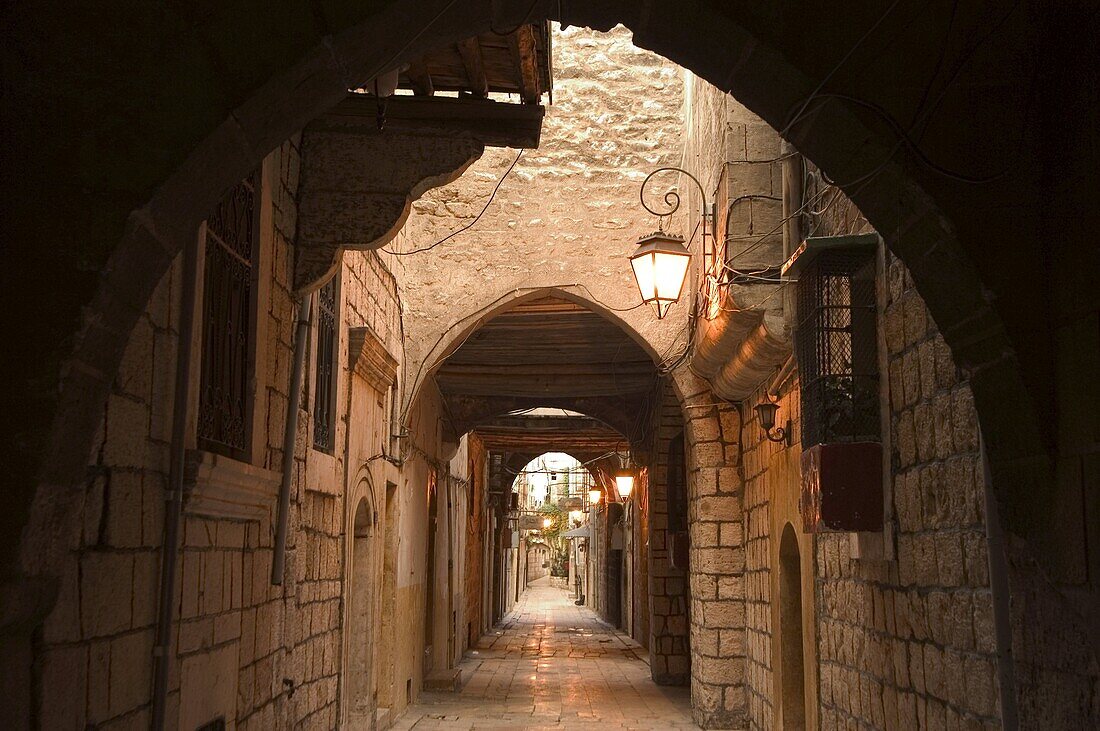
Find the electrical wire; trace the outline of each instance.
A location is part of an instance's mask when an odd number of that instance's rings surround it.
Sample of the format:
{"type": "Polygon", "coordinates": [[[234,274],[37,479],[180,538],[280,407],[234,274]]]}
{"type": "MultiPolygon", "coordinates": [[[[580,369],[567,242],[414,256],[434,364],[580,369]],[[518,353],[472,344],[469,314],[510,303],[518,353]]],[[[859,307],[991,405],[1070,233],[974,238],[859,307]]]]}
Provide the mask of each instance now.
{"type": "Polygon", "coordinates": [[[779,135],[782,139],[787,139],[791,128],[802,116],[807,108],[834,74],[840,69],[870,35],[880,26],[899,4],[901,0],[895,0],[872,26],[861,36],[830,71],[825,75],[812,92],[805,100],[797,112],[784,126],[779,135]]]}
{"type": "Polygon", "coordinates": [[[385,253],[396,256],[407,256],[427,252],[441,245],[455,236],[468,230],[478,223],[494,200],[501,186],[518,163],[525,150],[521,149],[518,154],[504,173],[498,180],[484,206],[472,221],[447,235],[443,238],[428,246],[404,252],[381,249],[385,253]]]}

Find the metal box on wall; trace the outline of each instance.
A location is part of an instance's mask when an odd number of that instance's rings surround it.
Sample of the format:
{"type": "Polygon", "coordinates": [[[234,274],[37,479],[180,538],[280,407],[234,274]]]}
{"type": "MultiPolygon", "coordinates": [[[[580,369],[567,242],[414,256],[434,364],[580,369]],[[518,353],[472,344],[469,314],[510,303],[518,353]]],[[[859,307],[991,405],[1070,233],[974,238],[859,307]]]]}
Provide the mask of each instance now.
{"type": "Polygon", "coordinates": [[[846,443],[818,444],[804,451],[801,457],[801,483],[800,506],[804,531],[813,533],[832,531],[854,532],[883,530],[882,446],[877,442],[851,442],[846,443]]]}

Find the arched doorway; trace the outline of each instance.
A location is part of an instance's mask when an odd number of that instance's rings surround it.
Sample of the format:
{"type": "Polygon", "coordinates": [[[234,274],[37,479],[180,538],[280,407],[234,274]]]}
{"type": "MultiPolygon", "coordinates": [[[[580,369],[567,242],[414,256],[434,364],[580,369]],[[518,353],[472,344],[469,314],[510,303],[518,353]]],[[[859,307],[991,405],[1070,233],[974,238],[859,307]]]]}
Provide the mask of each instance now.
{"type": "Polygon", "coordinates": [[[375,538],[377,518],[370,499],[365,496],[358,503],[354,515],[351,542],[349,617],[348,669],[347,686],[349,697],[349,727],[353,729],[372,729],[373,715],[377,702],[375,691],[375,607],[378,585],[375,538]]]}
{"type": "MultiPolygon", "coordinates": [[[[210,200],[203,190],[223,188],[242,176],[262,152],[277,144],[347,86],[348,69],[376,70],[378,58],[400,60],[404,51],[431,41],[418,35],[409,43],[396,36],[378,44],[362,43],[363,33],[339,33],[362,21],[377,33],[394,27],[406,8],[400,7],[370,18],[354,17],[340,23],[324,17],[317,22],[325,38],[339,37],[338,45],[297,38],[270,54],[257,53],[246,62],[263,70],[238,76],[249,81],[206,106],[196,104],[190,114],[179,114],[180,128],[189,130],[178,144],[153,145],[154,140],[139,140],[128,148],[136,159],[156,160],[161,169],[144,170],[133,192],[118,196],[108,205],[105,197],[88,196],[88,207],[117,208],[100,213],[113,229],[178,167],[188,172],[160,188],[154,204],[134,218],[132,244],[157,239],[163,248],[133,246],[115,256],[96,304],[88,310],[88,330],[81,335],[77,359],[89,367],[72,369],[61,402],[70,408],[50,443],[66,446],[83,461],[95,412],[116,369],[120,332],[126,332],[142,304],[179,245],[172,232],[191,229],[187,226],[210,200]],[[211,119],[226,119],[226,109],[241,107],[221,129],[213,133],[211,119]],[[142,154],[149,149],[173,151],[170,155],[142,154]],[[186,210],[191,202],[188,191],[194,192],[194,210],[186,210]],[[179,161],[199,149],[184,167],[179,161]],[[285,66],[268,60],[285,57],[285,66]],[[187,188],[200,179],[204,187],[187,188]]],[[[970,188],[953,205],[950,199],[957,191],[925,171],[916,176],[882,163],[889,173],[879,179],[900,184],[863,187],[852,194],[880,229],[891,233],[892,244],[902,253],[963,365],[980,370],[974,389],[990,445],[994,484],[999,496],[1011,504],[1005,519],[1018,534],[1042,535],[1030,525],[1044,522],[1032,516],[1049,510],[1044,490],[1027,490],[1036,481],[1049,486],[1048,455],[1038,436],[1057,427],[1057,398],[1048,400],[1049,412],[1034,410],[1041,398],[1028,398],[1028,389],[1041,396],[1051,382],[1046,336],[1020,335],[1032,331],[1028,323],[1043,326],[1044,318],[1027,298],[1002,297],[1017,279],[1007,274],[1032,272],[1034,241],[1013,227],[1016,222],[1000,216],[964,216],[965,210],[985,211],[1004,210],[997,195],[970,188]],[[996,258],[1005,268],[975,272],[975,262],[985,261],[978,248],[999,231],[1018,243],[1017,251],[996,258]],[[1017,353],[1031,359],[1033,373],[1018,373],[1017,353]],[[959,226],[959,240],[972,239],[971,249],[960,245],[952,225],[959,226]],[[1015,315],[1017,329],[1006,334],[1002,317],[1011,325],[1015,315]],[[1015,349],[1009,335],[1020,341],[1015,349]]],[[[852,119],[855,105],[863,100],[867,109],[888,109],[911,102],[898,88],[924,88],[923,84],[904,85],[893,79],[877,92],[873,79],[865,89],[850,78],[855,90],[844,84],[849,68],[865,68],[857,56],[870,51],[861,36],[845,37],[850,43],[815,43],[800,33],[797,45],[759,43],[754,39],[791,37],[774,18],[749,16],[737,20],[710,2],[692,6],[700,35],[682,38],[684,24],[666,21],[686,17],[683,7],[669,12],[661,6],[633,8],[609,1],[581,9],[573,20],[604,26],[619,19],[639,29],[640,42],[659,48],[737,94],[774,124],[783,126],[791,108],[803,109],[827,83],[847,93],[829,96],[830,104],[816,109],[813,130],[794,134],[800,146],[838,180],[854,180],[894,154],[877,155],[897,147],[889,132],[860,135],[866,125],[852,119]],[[871,138],[864,153],[852,148],[871,138]],[[804,56],[812,48],[820,63],[804,56]],[[816,53],[821,48],[835,51],[835,55],[816,53]],[[840,54],[851,48],[855,58],[840,54]]],[[[43,456],[50,468],[44,481],[43,524],[48,525],[67,508],[55,494],[76,483],[83,466],[60,451],[43,456]]],[[[47,266],[62,286],[78,280],[81,286],[58,307],[57,322],[70,329],[94,285],[87,282],[89,266],[82,256],[78,275],[62,261],[29,262],[28,267],[47,266]]],[[[986,156],[984,143],[997,135],[965,138],[969,125],[940,122],[940,126],[955,132],[923,141],[940,152],[965,148],[968,164],[997,162],[997,149],[986,156]]],[[[442,24],[456,37],[487,26],[487,17],[472,17],[442,24]]],[[[26,549],[26,572],[49,574],[50,553],[26,549]]],[[[509,3],[497,8],[500,23],[534,16],[526,3],[509,3]]],[[[895,43],[896,53],[912,65],[906,72],[921,75],[933,62],[923,54],[907,55],[905,45],[895,43]]],[[[440,9],[432,6],[408,15],[425,30],[446,15],[449,5],[440,9]]],[[[893,4],[882,17],[845,18],[846,29],[857,35],[865,27],[876,28],[895,9],[893,4]]],[[[997,117],[975,113],[979,110],[960,102],[957,119],[997,117]]],[[[44,341],[68,343],[69,329],[33,339],[44,341]]],[[[20,473],[16,464],[17,481],[36,484],[31,469],[20,473]]],[[[827,37],[836,28],[822,22],[821,31],[827,37]]],[[[108,168],[89,157],[87,168],[108,168]]],[[[42,412],[46,422],[54,402],[50,401],[42,412]]],[[[44,440],[11,440],[35,446],[44,440]]],[[[13,513],[19,521],[25,513],[18,505],[13,513]]],[[[13,250],[30,252],[36,247],[13,246],[13,250]]],[[[80,135],[60,134],[55,137],[76,140],[80,135]]],[[[103,264],[109,244],[97,254],[103,264]]],[[[273,44],[286,37],[272,33],[273,44]]],[[[1014,190],[1006,190],[1004,200],[1010,200],[1014,190]]],[[[1040,163],[1040,172],[1054,168],[1040,163]]],[[[1054,269],[1074,267],[1064,262],[1054,269]]],[[[32,353],[27,362],[39,361],[32,353]]],[[[28,180],[13,174],[24,185],[28,180]]]]}
{"type": "Polygon", "coordinates": [[[804,621],[802,599],[802,577],[800,551],[796,534],[790,522],[783,527],[779,553],[780,653],[780,674],[779,692],[782,711],[782,728],[794,730],[805,729],[807,724],[806,679],[803,638],[804,621]]]}

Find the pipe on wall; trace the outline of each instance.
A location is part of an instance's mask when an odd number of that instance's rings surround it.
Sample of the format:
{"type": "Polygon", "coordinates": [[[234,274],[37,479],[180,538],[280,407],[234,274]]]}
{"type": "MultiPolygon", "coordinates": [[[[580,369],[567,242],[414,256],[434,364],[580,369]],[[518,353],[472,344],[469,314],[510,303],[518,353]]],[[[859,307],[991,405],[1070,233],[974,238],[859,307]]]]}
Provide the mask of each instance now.
{"type": "MultiPolygon", "coordinates": [[[[786,262],[802,243],[803,237],[801,211],[804,204],[804,192],[803,187],[804,169],[802,157],[789,142],[783,141],[781,145],[782,166],[783,258],[786,262]]],[[[793,287],[787,285],[783,294],[783,311],[793,318],[795,301],[793,287]]]]}
{"type": "Polygon", "coordinates": [[[283,440],[282,473],[278,503],[278,513],[272,566],[271,585],[281,585],[284,578],[291,484],[293,477],[295,447],[308,335],[312,308],[313,294],[304,296],[299,306],[297,331],[294,343],[293,364],[290,382],[283,440]]]}
{"type": "Polygon", "coordinates": [[[155,731],[164,730],[170,665],[172,627],[175,607],[175,577],[180,548],[179,538],[183,498],[189,397],[193,351],[198,255],[198,240],[196,235],[184,250],[182,280],[184,284],[178,329],[177,357],[169,463],[169,477],[164,520],[158,613],[154,651],[154,679],[151,728],[155,731]]]}

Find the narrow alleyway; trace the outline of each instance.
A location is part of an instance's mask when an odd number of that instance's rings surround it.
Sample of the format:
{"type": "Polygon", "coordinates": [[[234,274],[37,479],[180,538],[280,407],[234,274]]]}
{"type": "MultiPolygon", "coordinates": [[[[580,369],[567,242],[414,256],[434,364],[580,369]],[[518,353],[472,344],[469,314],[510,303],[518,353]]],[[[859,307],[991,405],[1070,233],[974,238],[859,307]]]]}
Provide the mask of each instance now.
{"type": "Polygon", "coordinates": [[[650,678],[644,650],[631,639],[613,631],[588,608],[575,606],[566,590],[551,586],[549,576],[531,583],[502,625],[483,638],[461,665],[464,686],[458,694],[425,692],[395,726],[399,729],[576,729],[580,728],[693,729],[688,688],[656,686],[650,678]]]}

